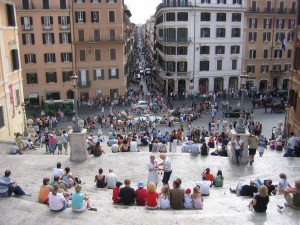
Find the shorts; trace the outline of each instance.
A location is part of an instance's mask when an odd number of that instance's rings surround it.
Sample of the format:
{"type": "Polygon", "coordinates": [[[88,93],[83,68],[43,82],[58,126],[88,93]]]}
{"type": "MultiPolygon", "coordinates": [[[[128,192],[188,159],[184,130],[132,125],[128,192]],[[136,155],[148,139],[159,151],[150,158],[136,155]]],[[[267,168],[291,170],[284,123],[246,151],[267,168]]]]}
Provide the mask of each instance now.
{"type": "Polygon", "coordinates": [[[290,206],[295,209],[300,209],[300,207],[295,206],[293,200],[292,194],[288,194],[284,196],[286,197],[285,198],[289,206],[290,206]]]}
{"type": "Polygon", "coordinates": [[[164,173],[162,181],[165,185],[166,184],[169,182],[170,177],[172,173],[172,171],[167,171],[169,172],[164,172],[164,173]]]}
{"type": "Polygon", "coordinates": [[[249,155],[255,155],[256,153],[256,149],[252,148],[249,148],[249,155]]]}
{"type": "Polygon", "coordinates": [[[72,211],[77,212],[81,212],[85,211],[87,207],[86,208],[86,204],[84,201],[83,207],[80,209],[73,209],[72,207],[72,211]]]}

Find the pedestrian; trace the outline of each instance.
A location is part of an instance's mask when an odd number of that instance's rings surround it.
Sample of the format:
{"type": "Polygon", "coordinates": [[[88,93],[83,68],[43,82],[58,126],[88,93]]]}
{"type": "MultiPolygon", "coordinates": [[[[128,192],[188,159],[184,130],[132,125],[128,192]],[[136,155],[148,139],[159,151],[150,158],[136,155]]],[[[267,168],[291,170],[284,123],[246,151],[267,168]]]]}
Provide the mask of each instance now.
{"type": "Polygon", "coordinates": [[[297,146],[297,139],[294,134],[294,132],[291,132],[290,134],[290,138],[288,140],[287,145],[288,149],[286,153],[285,152],[284,157],[293,157],[293,153],[294,153],[295,146],[297,146]]]}
{"type": "Polygon", "coordinates": [[[267,141],[266,139],[262,134],[259,139],[258,146],[258,150],[260,157],[262,157],[264,153],[264,149],[265,150],[267,146],[267,141]]]}
{"type": "Polygon", "coordinates": [[[233,141],[232,146],[235,153],[236,161],[237,165],[240,165],[240,159],[242,156],[242,154],[244,142],[245,141],[241,140],[239,135],[237,135],[237,139],[233,141]]]}
{"type": "Polygon", "coordinates": [[[164,154],[160,154],[159,158],[160,157],[163,161],[163,162],[157,165],[159,166],[163,166],[163,167],[159,169],[164,171],[163,180],[162,178],[163,185],[165,185],[169,187],[169,184],[168,184],[170,177],[172,173],[172,163],[169,157],[168,157],[164,154]]]}
{"type": "Polygon", "coordinates": [[[259,138],[252,133],[251,132],[248,138],[249,150],[250,165],[252,165],[254,161],[254,156],[255,156],[259,141],[259,138]]]}
{"type": "Polygon", "coordinates": [[[151,182],[157,185],[158,183],[158,164],[155,159],[155,156],[153,155],[150,156],[150,160],[147,164],[148,174],[148,185],[151,182]]]}

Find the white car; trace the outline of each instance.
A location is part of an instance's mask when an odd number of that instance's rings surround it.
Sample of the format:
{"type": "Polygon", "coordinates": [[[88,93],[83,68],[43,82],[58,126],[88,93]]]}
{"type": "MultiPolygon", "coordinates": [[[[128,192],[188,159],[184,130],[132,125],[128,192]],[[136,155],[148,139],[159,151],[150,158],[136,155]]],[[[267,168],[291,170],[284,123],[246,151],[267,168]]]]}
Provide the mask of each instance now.
{"type": "Polygon", "coordinates": [[[149,108],[148,103],[145,101],[138,101],[137,103],[132,105],[132,108],[141,108],[146,109],[144,108],[149,108]]]}

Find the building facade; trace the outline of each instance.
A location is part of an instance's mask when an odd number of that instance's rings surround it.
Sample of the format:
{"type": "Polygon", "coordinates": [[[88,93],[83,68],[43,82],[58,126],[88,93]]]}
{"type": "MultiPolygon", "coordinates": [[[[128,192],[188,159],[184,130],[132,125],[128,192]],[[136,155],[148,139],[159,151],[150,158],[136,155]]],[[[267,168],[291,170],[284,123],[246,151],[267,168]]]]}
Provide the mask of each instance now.
{"type": "Polygon", "coordinates": [[[125,57],[131,47],[131,40],[128,40],[128,28],[130,11],[124,9],[124,2],[121,0],[107,0],[103,1],[97,0],[29,0],[25,0],[17,2],[17,20],[21,31],[19,37],[24,80],[23,79],[25,99],[29,99],[32,104],[40,104],[43,100],[70,99],[74,98],[73,88],[70,78],[75,73],[78,77],[78,82],[76,95],[82,102],[86,102],[90,99],[96,100],[97,99],[101,100],[108,96],[111,99],[124,94],[126,85],[126,78],[124,70],[126,63],[125,57]]]}
{"type": "Polygon", "coordinates": [[[16,21],[16,14],[14,1],[6,0],[0,0],[0,71],[0,139],[4,140],[9,137],[12,137],[15,133],[24,131],[24,123],[25,119],[24,114],[24,110],[22,109],[23,97],[22,81],[21,66],[19,56],[18,28],[16,21]]]}
{"type": "Polygon", "coordinates": [[[160,74],[164,80],[165,89],[166,93],[174,92],[179,94],[186,93],[193,94],[227,90],[237,90],[239,86],[239,76],[241,73],[242,60],[244,19],[245,3],[239,0],[230,1],[220,0],[199,0],[189,1],[185,0],[181,1],[165,0],[158,7],[155,15],[156,21],[156,39],[157,61],[161,71],[160,74]]]}
{"type": "Polygon", "coordinates": [[[247,81],[247,87],[255,86],[258,91],[268,91],[275,88],[284,89],[288,88],[289,75],[292,68],[292,60],[294,53],[293,44],[296,37],[295,32],[296,18],[297,8],[299,10],[296,0],[268,0],[264,1],[258,0],[247,0],[246,3],[245,21],[244,38],[244,47],[242,71],[255,77],[255,80],[247,81]]]}

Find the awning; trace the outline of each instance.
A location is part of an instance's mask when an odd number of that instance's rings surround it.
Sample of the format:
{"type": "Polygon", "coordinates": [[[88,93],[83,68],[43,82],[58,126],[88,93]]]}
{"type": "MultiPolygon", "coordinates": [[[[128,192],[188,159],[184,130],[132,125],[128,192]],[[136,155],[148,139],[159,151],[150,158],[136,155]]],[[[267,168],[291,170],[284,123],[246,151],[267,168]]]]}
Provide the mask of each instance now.
{"type": "Polygon", "coordinates": [[[39,93],[38,92],[34,92],[32,93],[28,93],[28,98],[38,98],[39,93]]]}

